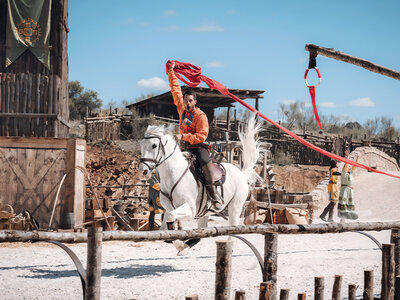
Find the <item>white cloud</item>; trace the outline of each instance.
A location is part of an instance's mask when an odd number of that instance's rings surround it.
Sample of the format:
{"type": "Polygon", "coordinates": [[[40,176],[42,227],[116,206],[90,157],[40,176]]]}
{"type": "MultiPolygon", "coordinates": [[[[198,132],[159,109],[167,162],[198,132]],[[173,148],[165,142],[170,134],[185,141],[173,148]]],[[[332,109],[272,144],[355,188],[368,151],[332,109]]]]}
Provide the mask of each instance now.
{"type": "Polygon", "coordinates": [[[168,90],[169,88],[169,86],[167,82],[161,78],[157,77],[153,77],[149,79],[143,79],[138,81],[137,85],[140,87],[148,89],[164,91],[162,90],[168,90]]]}
{"type": "Polygon", "coordinates": [[[296,100],[291,99],[287,99],[287,100],[282,101],[283,104],[288,105],[296,103],[296,100]]]}
{"type": "Polygon", "coordinates": [[[317,103],[318,106],[323,107],[332,108],[336,107],[336,104],[332,102],[320,102],[322,103],[317,103]]]}
{"type": "Polygon", "coordinates": [[[123,23],[125,25],[130,25],[134,23],[135,21],[135,19],[133,18],[128,18],[124,20],[123,23]]]}
{"type": "Polygon", "coordinates": [[[171,9],[170,10],[166,10],[164,13],[164,14],[169,16],[174,15],[175,15],[175,11],[171,9]]]}
{"type": "Polygon", "coordinates": [[[233,15],[236,14],[236,10],[234,9],[230,9],[225,12],[229,15],[233,15]]]}
{"type": "Polygon", "coordinates": [[[359,98],[352,101],[350,101],[350,105],[354,106],[363,107],[374,107],[375,105],[375,104],[369,97],[365,97],[363,98],[359,98]]]}
{"type": "Polygon", "coordinates": [[[193,28],[194,31],[201,32],[223,32],[224,30],[221,26],[213,24],[204,24],[197,27],[193,28]]]}
{"type": "Polygon", "coordinates": [[[207,68],[217,68],[224,67],[224,64],[220,63],[222,62],[216,61],[212,61],[205,64],[206,69],[207,68]]]}

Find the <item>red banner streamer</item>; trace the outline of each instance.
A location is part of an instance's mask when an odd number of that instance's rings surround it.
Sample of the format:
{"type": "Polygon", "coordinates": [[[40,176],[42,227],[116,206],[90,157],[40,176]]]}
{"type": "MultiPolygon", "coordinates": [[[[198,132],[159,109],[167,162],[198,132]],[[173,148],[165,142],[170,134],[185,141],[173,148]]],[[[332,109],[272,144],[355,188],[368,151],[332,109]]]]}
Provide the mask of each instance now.
{"type": "Polygon", "coordinates": [[[315,117],[318,125],[321,130],[322,130],[322,126],[320,122],[320,120],[317,109],[315,99],[315,86],[308,86],[312,102],[312,104],[314,112],[315,117]]]}
{"type": "Polygon", "coordinates": [[[314,145],[303,139],[281,125],[270,119],[242,100],[229,92],[227,88],[222,84],[207,77],[201,74],[201,68],[194,65],[173,60],[169,60],[166,65],[167,72],[172,63],[175,63],[174,71],[177,77],[186,84],[192,87],[197,87],[201,81],[205,82],[209,88],[216,89],[222,94],[230,97],[241,104],[248,109],[267,121],[280,129],[304,145],[322,154],[331,158],[369,171],[393,177],[400,179],[400,176],[377,170],[359,163],[329,152],[314,145]],[[189,81],[183,78],[182,75],[186,77],[189,81]]]}

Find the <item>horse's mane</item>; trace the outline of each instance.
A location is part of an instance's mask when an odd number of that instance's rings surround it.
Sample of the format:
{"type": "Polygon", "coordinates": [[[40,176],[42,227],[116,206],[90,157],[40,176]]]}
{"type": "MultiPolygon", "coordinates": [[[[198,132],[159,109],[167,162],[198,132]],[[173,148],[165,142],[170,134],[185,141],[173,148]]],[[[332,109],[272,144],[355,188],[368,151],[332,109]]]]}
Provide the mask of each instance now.
{"type": "Polygon", "coordinates": [[[174,127],[174,125],[165,126],[165,124],[161,125],[149,125],[145,132],[144,136],[146,137],[153,136],[161,137],[166,136],[171,136],[172,138],[174,127]]]}

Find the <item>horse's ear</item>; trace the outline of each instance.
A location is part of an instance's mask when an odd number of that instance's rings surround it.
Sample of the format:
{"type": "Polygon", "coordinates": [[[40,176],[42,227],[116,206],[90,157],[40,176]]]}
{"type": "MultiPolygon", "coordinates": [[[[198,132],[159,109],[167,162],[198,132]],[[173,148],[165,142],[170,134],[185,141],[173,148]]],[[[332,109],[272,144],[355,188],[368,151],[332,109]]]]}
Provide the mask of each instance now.
{"type": "Polygon", "coordinates": [[[165,133],[167,134],[174,135],[175,130],[175,126],[177,126],[173,124],[169,124],[165,129],[165,133]]]}

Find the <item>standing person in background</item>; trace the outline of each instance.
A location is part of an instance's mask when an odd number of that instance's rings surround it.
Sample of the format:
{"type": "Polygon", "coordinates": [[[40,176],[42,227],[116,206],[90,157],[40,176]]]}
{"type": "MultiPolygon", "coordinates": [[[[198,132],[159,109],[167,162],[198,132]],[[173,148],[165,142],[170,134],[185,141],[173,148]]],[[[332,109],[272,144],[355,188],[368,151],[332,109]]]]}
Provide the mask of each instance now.
{"type": "Polygon", "coordinates": [[[337,166],[337,162],[335,160],[331,160],[330,162],[329,177],[328,192],[329,196],[329,203],[325,208],[320,216],[321,219],[326,222],[333,222],[333,218],[334,208],[339,197],[338,180],[338,176],[342,175],[340,174],[342,173],[338,172],[337,166]],[[327,220],[326,218],[327,213],[329,216],[327,220]]]}
{"type": "MultiPolygon", "coordinates": [[[[342,171],[341,176],[341,186],[339,196],[338,213],[338,217],[341,218],[341,222],[344,222],[344,219],[349,219],[353,220],[358,219],[358,215],[355,212],[355,208],[353,200],[353,173],[356,168],[355,166],[351,167],[347,164],[345,164],[342,171]]],[[[348,151],[346,151],[346,159],[348,156],[348,151]]],[[[358,157],[356,161],[358,161],[358,157]]]]}
{"type": "Polygon", "coordinates": [[[160,192],[160,184],[158,171],[155,167],[152,172],[151,176],[148,180],[149,186],[149,191],[148,202],[149,206],[148,210],[150,211],[149,222],[149,230],[154,230],[154,224],[155,214],[159,213],[163,215],[165,213],[165,209],[162,206],[160,202],[159,196],[160,192]]]}
{"type": "Polygon", "coordinates": [[[170,87],[173,97],[174,103],[177,107],[179,118],[179,134],[175,135],[175,139],[181,142],[181,146],[184,151],[188,151],[196,155],[198,161],[202,169],[206,183],[205,185],[207,193],[208,199],[211,203],[214,210],[219,211],[222,209],[223,200],[217,191],[216,186],[212,179],[212,162],[209,155],[208,145],[204,143],[208,135],[209,129],[208,119],[205,113],[200,108],[196,107],[197,102],[196,93],[192,90],[188,90],[183,94],[177,78],[174,71],[175,63],[172,62],[168,70],[168,76],[170,87]]]}

